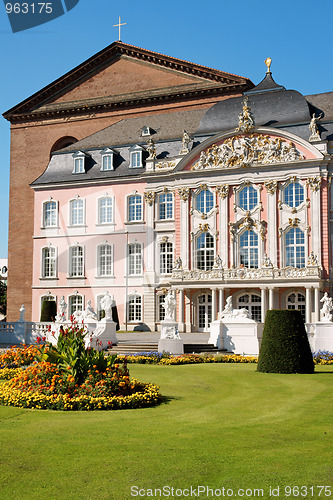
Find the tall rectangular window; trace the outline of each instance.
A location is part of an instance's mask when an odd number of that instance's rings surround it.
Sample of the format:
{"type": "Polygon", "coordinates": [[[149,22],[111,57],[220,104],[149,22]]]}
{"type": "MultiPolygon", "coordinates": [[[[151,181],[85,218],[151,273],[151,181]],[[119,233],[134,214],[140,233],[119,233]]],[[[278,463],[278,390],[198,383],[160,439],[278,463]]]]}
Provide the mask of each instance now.
{"type": "Polygon", "coordinates": [[[128,251],[128,274],[131,275],[137,275],[142,274],[142,249],[140,244],[134,243],[136,244],[129,244],[128,251]]]}
{"type": "Polygon", "coordinates": [[[112,198],[108,197],[104,197],[106,198],[100,198],[98,204],[98,220],[99,224],[103,224],[112,223],[113,221],[113,202],[112,198]]]}
{"type": "Polygon", "coordinates": [[[173,197],[172,193],[164,193],[159,195],[159,218],[160,220],[171,219],[173,218],[173,197]]]}
{"type": "Polygon", "coordinates": [[[43,226],[45,227],[56,226],[57,224],[57,203],[54,201],[50,201],[43,204],[43,226]]]}
{"type": "Polygon", "coordinates": [[[83,297],[80,295],[74,295],[69,297],[69,316],[71,316],[77,311],[82,311],[83,309],[83,297]]]}
{"type": "Polygon", "coordinates": [[[48,247],[43,249],[42,254],[42,274],[43,278],[48,278],[57,276],[56,275],[56,251],[54,247],[48,247]]]}
{"type": "Polygon", "coordinates": [[[111,276],[112,274],[112,249],[111,245],[105,244],[107,245],[100,245],[98,248],[98,275],[101,276],[111,276]]]}
{"type": "Polygon", "coordinates": [[[132,222],[137,221],[141,221],[142,219],[142,197],[139,195],[133,195],[128,198],[128,221],[132,222]]]}
{"type": "Polygon", "coordinates": [[[83,247],[81,246],[75,246],[70,248],[70,276],[73,277],[83,277],[84,275],[84,258],[83,247]]]}
{"type": "Polygon", "coordinates": [[[73,173],[83,173],[85,172],[84,167],[84,158],[82,157],[78,158],[75,158],[74,161],[74,169],[73,173]]]}
{"type": "Polygon", "coordinates": [[[141,296],[135,295],[131,295],[129,296],[128,305],[128,315],[129,321],[141,321],[142,319],[142,301],[141,296]]]}
{"type": "Polygon", "coordinates": [[[104,155],[102,158],[102,170],[105,171],[113,170],[113,155],[109,155],[104,155]]]}
{"type": "Polygon", "coordinates": [[[84,223],[84,201],[81,199],[75,199],[70,202],[70,225],[83,225],[84,223]]]}
{"type": "Polygon", "coordinates": [[[132,168],[141,167],[142,165],[142,150],[138,151],[131,152],[130,159],[130,167],[132,168]]]}
{"type": "Polygon", "coordinates": [[[170,274],[172,273],[173,263],[173,244],[168,242],[163,242],[160,246],[160,273],[163,274],[170,274]]]}

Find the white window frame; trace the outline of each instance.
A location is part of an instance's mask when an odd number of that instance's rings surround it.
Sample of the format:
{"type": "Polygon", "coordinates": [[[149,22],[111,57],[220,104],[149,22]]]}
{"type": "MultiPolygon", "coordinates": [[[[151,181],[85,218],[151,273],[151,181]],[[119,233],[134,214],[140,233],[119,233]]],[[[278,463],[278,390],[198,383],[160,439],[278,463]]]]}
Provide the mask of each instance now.
{"type": "Polygon", "coordinates": [[[196,193],[195,194],[195,207],[194,207],[197,211],[198,213],[207,215],[208,214],[215,208],[216,201],[214,192],[213,192],[207,187],[203,188],[205,189],[201,189],[196,193]],[[207,195],[205,195],[205,193],[210,193],[211,196],[212,194],[212,204],[211,208],[207,211],[207,195]],[[198,206],[198,198],[204,194],[204,198],[203,201],[204,206],[203,210],[199,209],[198,206]]]}
{"type": "Polygon", "coordinates": [[[283,187],[282,194],[282,198],[283,204],[287,207],[292,210],[294,209],[298,210],[299,208],[303,206],[306,200],[306,192],[305,185],[298,179],[292,179],[286,183],[283,187]],[[300,186],[302,188],[303,192],[303,199],[297,206],[295,203],[297,195],[295,192],[296,187],[295,189],[296,184],[300,186]],[[293,199],[293,203],[291,206],[290,204],[286,202],[286,192],[289,187],[293,184],[293,191],[292,189],[293,199]]]}
{"type": "Polygon", "coordinates": [[[57,305],[57,300],[56,296],[49,293],[50,294],[40,296],[40,308],[39,317],[40,317],[42,309],[42,305],[44,301],[55,301],[57,305]]]}
{"type": "Polygon", "coordinates": [[[77,244],[69,247],[69,271],[68,276],[71,278],[83,278],[85,277],[84,272],[85,274],[85,250],[83,245],[77,244]],[[73,267],[74,269],[73,262],[73,250],[79,248],[83,249],[82,250],[82,256],[79,256],[76,258],[81,257],[82,261],[82,274],[73,274],[73,267]]]}
{"type": "Polygon", "coordinates": [[[53,228],[58,227],[58,201],[57,201],[53,199],[49,199],[49,200],[43,202],[42,209],[42,227],[45,228],[53,228]],[[47,205],[52,203],[56,204],[55,205],[55,209],[52,212],[52,219],[54,216],[55,221],[54,224],[47,224],[46,221],[46,214],[47,210],[46,209],[47,205]]]}
{"type": "Polygon", "coordinates": [[[85,225],[85,217],[86,219],[85,212],[86,212],[85,207],[85,199],[78,197],[69,201],[69,226],[77,227],[81,227],[85,225]],[[77,223],[73,223],[73,203],[76,202],[82,202],[82,208],[83,214],[82,212],[83,217],[82,218],[82,222],[77,223]]]}
{"type": "Polygon", "coordinates": [[[159,323],[165,319],[165,314],[164,303],[166,296],[167,295],[163,293],[159,293],[157,296],[157,313],[156,315],[159,323]]]}
{"type": "Polygon", "coordinates": [[[109,277],[113,276],[113,245],[107,242],[105,242],[98,245],[97,250],[97,275],[100,277],[109,277]],[[104,264],[104,266],[101,266],[101,258],[103,257],[107,259],[109,257],[110,257],[110,261],[109,272],[106,272],[102,273],[102,267],[107,268],[108,266],[104,264]],[[102,257],[101,252],[104,247],[108,247],[110,250],[110,255],[103,255],[102,257]]]}
{"type": "MultiPolygon", "coordinates": [[[[238,235],[238,255],[239,263],[238,267],[243,267],[249,269],[258,269],[260,266],[260,258],[261,254],[260,249],[260,238],[258,233],[252,229],[247,229],[249,230],[241,231],[238,235]],[[256,247],[249,245],[247,247],[243,247],[248,249],[248,256],[250,253],[249,249],[254,248],[258,249],[257,250],[257,265],[256,267],[252,266],[248,266],[244,265],[245,264],[241,262],[241,253],[242,249],[240,240],[243,235],[248,232],[248,233],[252,233],[256,236],[257,240],[257,245],[256,247]]],[[[251,259],[248,260],[251,262],[251,259]]]]}
{"type": "Polygon", "coordinates": [[[237,293],[236,300],[236,308],[239,309],[244,308],[248,309],[251,315],[251,318],[260,323],[262,318],[262,311],[261,296],[259,292],[248,290],[241,290],[243,291],[237,293]],[[252,314],[252,307],[254,307],[257,306],[260,308],[260,320],[259,322],[259,319],[255,319],[252,314]],[[249,302],[240,302],[240,299],[247,295],[248,295],[250,299],[249,302]],[[261,300],[255,301],[252,300],[252,296],[255,296],[261,300]]]}
{"type": "Polygon", "coordinates": [[[127,307],[128,309],[127,314],[128,312],[128,320],[131,324],[132,323],[142,322],[143,312],[143,306],[142,295],[135,293],[131,293],[133,294],[129,294],[127,307]],[[134,299],[134,314],[132,318],[131,317],[131,301],[133,301],[134,299]],[[139,310],[139,315],[138,313],[139,310]]]}
{"type": "MultiPolygon", "coordinates": [[[[41,275],[43,279],[44,279],[52,278],[53,279],[57,277],[57,248],[51,245],[42,248],[42,252],[41,271],[41,275]],[[46,275],[45,270],[46,270],[45,261],[45,251],[51,251],[49,250],[54,250],[54,255],[53,259],[54,263],[54,273],[52,274],[46,275]]],[[[50,261],[50,257],[48,257],[49,259],[50,261]]]]}
{"type": "Polygon", "coordinates": [[[283,237],[283,249],[284,263],[284,267],[294,267],[299,269],[304,268],[306,267],[307,245],[307,236],[305,231],[299,227],[296,227],[288,226],[284,232],[283,237]],[[303,237],[303,244],[300,244],[294,243],[293,247],[294,249],[294,263],[297,263],[297,254],[296,254],[295,253],[295,249],[303,247],[304,251],[304,265],[299,267],[298,266],[294,266],[289,263],[287,265],[287,246],[286,242],[287,236],[293,229],[296,234],[297,229],[302,233],[303,237]],[[295,260],[295,254],[296,258],[295,260]]]}
{"type": "Polygon", "coordinates": [[[98,224],[103,225],[113,224],[114,222],[114,198],[110,196],[106,195],[104,196],[99,198],[97,204],[97,210],[98,214],[97,216],[98,224]],[[111,216],[110,220],[104,221],[101,220],[101,203],[105,200],[109,200],[111,203],[111,216]]]}
{"type": "Polygon", "coordinates": [[[158,212],[158,220],[173,220],[174,218],[174,197],[172,192],[163,192],[158,194],[158,202],[157,206],[158,212]],[[166,201],[168,200],[161,201],[161,197],[169,197],[167,196],[171,196],[171,201],[166,201]],[[164,217],[161,216],[161,210],[163,206],[164,208],[164,217]],[[171,208],[171,216],[170,213],[170,206],[171,208]],[[169,215],[168,217],[168,213],[169,211],[169,215]]]}
{"type": "Polygon", "coordinates": [[[132,195],[127,196],[127,222],[130,223],[138,223],[143,222],[143,211],[144,207],[143,202],[143,197],[141,194],[137,193],[130,194],[132,195]],[[131,198],[135,198],[140,198],[140,202],[141,218],[136,218],[136,213],[137,209],[136,208],[139,204],[140,203],[135,203],[135,218],[131,219],[130,216],[130,202],[131,198]]]}
{"type": "Polygon", "coordinates": [[[291,290],[293,291],[288,291],[285,297],[285,306],[287,310],[300,310],[303,318],[304,322],[306,321],[306,298],[305,293],[302,292],[304,291],[295,290],[291,290]],[[289,301],[290,296],[292,295],[295,294],[296,298],[294,299],[296,299],[294,303],[290,302],[289,301]],[[301,301],[300,301],[298,295],[300,295],[305,299],[301,301]],[[302,307],[303,310],[300,309],[299,306],[304,306],[304,310],[302,307]],[[289,307],[288,308],[289,304],[290,306],[295,305],[295,307],[289,307]]]}
{"type": "Polygon", "coordinates": [[[134,145],[129,149],[130,157],[130,161],[129,168],[142,168],[143,166],[143,149],[142,147],[138,145],[134,145]],[[139,161],[136,160],[136,158],[139,158],[139,161]]]}
{"type": "Polygon", "coordinates": [[[68,299],[68,318],[70,318],[74,313],[77,310],[83,311],[84,309],[84,295],[78,293],[74,293],[76,294],[69,295],[67,301],[68,299]],[[72,311],[71,309],[72,307],[72,303],[71,303],[73,298],[81,298],[81,309],[76,309],[72,311]]]}
{"type": "Polygon", "coordinates": [[[214,260],[216,255],[216,244],[214,236],[209,232],[200,232],[202,233],[198,233],[195,239],[195,269],[201,270],[204,271],[208,271],[212,270],[214,264],[214,260]],[[208,235],[212,238],[213,242],[213,246],[212,247],[208,247],[198,248],[198,243],[199,239],[204,235],[206,235],[205,240],[207,240],[207,235],[208,235]],[[199,267],[199,253],[203,251],[205,251],[205,256],[204,260],[205,264],[204,268],[199,267]],[[211,262],[211,266],[207,266],[208,261],[207,256],[207,252],[209,252],[209,250],[213,250],[213,254],[211,262]]]}
{"type": "Polygon", "coordinates": [[[133,242],[128,244],[127,255],[128,253],[128,266],[127,270],[128,276],[139,276],[143,274],[143,248],[142,244],[137,242],[133,242]],[[136,250],[140,248],[140,252],[130,253],[130,248],[136,246],[136,250]],[[135,271],[133,272],[130,271],[135,271]]]}
{"type": "Polygon", "coordinates": [[[100,170],[103,171],[113,171],[114,169],[114,152],[111,148],[107,148],[101,151],[101,166],[100,170]],[[104,164],[104,160],[105,158],[109,159],[110,157],[110,165],[107,166],[107,169],[104,164]]]}
{"type": "Polygon", "coordinates": [[[159,257],[160,269],[159,267],[160,274],[167,275],[168,275],[172,274],[172,271],[174,259],[173,253],[174,255],[174,246],[172,242],[170,241],[162,241],[159,246],[160,253],[159,257]],[[171,251],[167,249],[168,245],[171,245],[171,251]],[[162,251],[162,246],[164,246],[166,251],[162,251]],[[170,258],[171,255],[171,260],[170,258]]]}
{"type": "Polygon", "coordinates": [[[258,208],[260,201],[260,194],[258,189],[251,184],[247,184],[239,187],[236,198],[238,207],[245,212],[251,212],[257,208],[258,208]],[[256,193],[257,201],[255,205],[250,208],[250,189],[254,191],[256,193]],[[248,204],[247,208],[243,206],[241,206],[241,193],[246,190],[247,190],[246,199],[247,204],[248,204]]]}
{"type": "Polygon", "coordinates": [[[73,169],[72,173],[75,174],[79,174],[84,173],[86,172],[85,167],[86,167],[85,162],[86,158],[86,154],[80,151],[77,151],[73,156],[73,169]]]}

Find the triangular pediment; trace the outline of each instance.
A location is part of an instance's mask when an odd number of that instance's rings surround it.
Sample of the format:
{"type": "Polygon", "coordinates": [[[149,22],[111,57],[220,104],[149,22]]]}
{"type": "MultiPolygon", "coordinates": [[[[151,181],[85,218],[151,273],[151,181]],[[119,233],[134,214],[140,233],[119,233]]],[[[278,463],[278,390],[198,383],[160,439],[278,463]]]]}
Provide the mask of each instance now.
{"type": "Polygon", "coordinates": [[[225,170],[239,168],[249,168],[258,166],[283,165],[290,163],[323,158],[323,154],[310,143],[294,135],[278,129],[259,127],[247,133],[236,131],[216,135],[203,142],[178,164],[177,170],[188,171],[200,171],[225,170]]]}
{"type": "Polygon", "coordinates": [[[140,102],[151,102],[155,99],[161,101],[192,94],[199,95],[203,92],[223,93],[242,92],[253,86],[252,82],[246,78],[191,63],[119,42],[115,42],[109,46],[21,103],[4,113],[4,117],[12,121],[19,117],[33,119],[40,115],[50,116],[54,113],[71,113],[104,109],[114,106],[134,105],[140,102]]]}

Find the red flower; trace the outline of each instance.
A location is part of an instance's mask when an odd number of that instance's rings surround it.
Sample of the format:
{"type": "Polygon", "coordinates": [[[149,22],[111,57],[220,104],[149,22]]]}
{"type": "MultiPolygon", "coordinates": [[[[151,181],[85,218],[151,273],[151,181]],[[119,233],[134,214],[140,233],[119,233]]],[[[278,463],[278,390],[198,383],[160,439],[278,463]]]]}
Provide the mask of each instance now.
{"type": "Polygon", "coordinates": [[[38,344],[41,340],[41,337],[37,336],[36,341],[38,344]]]}

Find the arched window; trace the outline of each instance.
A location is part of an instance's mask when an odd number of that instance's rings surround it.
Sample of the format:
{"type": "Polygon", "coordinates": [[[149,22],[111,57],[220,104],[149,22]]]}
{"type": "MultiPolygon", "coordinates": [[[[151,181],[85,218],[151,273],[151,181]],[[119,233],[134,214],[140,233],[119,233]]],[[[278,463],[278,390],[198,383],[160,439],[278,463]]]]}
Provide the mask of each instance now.
{"type": "Polygon", "coordinates": [[[84,254],[83,247],[78,245],[74,246],[69,249],[70,257],[70,271],[69,273],[70,277],[83,277],[84,275],[84,254]]]}
{"type": "Polygon", "coordinates": [[[246,309],[250,312],[251,316],[252,319],[258,322],[261,322],[261,296],[256,294],[251,293],[253,294],[245,294],[239,297],[237,301],[238,310],[239,309],[245,308],[246,309]]]}
{"type": "Polygon", "coordinates": [[[98,246],[98,275],[101,276],[112,276],[113,272],[113,266],[112,249],[111,245],[107,244],[103,245],[98,246]]]}
{"type": "Polygon", "coordinates": [[[197,246],[196,250],[197,254],[196,258],[197,264],[197,269],[207,271],[212,269],[214,262],[214,239],[212,235],[207,232],[203,232],[197,239],[197,246]]]}
{"type": "Polygon", "coordinates": [[[287,268],[289,266],[299,268],[305,268],[305,239],[303,231],[298,228],[290,228],[285,235],[285,264],[287,268]]]}
{"type": "Polygon", "coordinates": [[[200,212],[206,214],[210,212],[213,209],[214,205],[214,196],[212,192],[210,190],[206,189],[199,192],[196,196],[196,203],[195,208],[200,212]]]}
{"type": "Polygon", "coordinates": [[[241,266],[248,268],[258,268],[258,236],[253,230],[248,230],[243,233],[239,236],[240,258],[240,262],[241,266]]]}
{"type": "Polygon", "coordinates": [[[142,319],[142,299],[140,295],[130,295],[128,299],[128,317],[129,321],[141,321],[142,319]]]}
{"type": "Polygon", "coordinates": [[[290,207],[298,207],[304,200],[304,187],[298,182],[292,182],[289,184],[284,189],[284,203],[290,207]]]}
{"type": "Polygon", "coordinates": [[[142,274],[142,249],[141,244],[137,243],[133,243],[135,244],[129,244],[128,249],[128,274],[131,275],[137,275],[142,274]]]}
{"type": "Polygon", "coordinates": [[[101,224],[105,224],[112,223],[113,221],[113,201],[111,197],[103,197],[105,198],[100,198],[98,201],[98,223],[101,224]]]}
{"type": "Polygon", "coordinates": [[[170,274],[172,273],[173,263],[173,244],[169,242],[162,242],[160,246],[160,273],[163,274],[170,274]]]}
{"type": "Polygon", "coordinates": [[[69,317],[73,315],[75,312],[76,311],[82,311],[83,309],[83,298],[81,295],[75,294],[77,295],[70,296],[69,299],[69,317]]]}
{"type": "Polygon", "coordinates": [[[306,313],[306,301],[305,296],[301,293],[296,292],[289,294],[287,297],[287,309],[296,310],[300,310],[301,314],[302,314],[303,320],[305,323],[306,313]]]}
{"type": "Polygon", "coordinates": [[[56,249],[53,247],[47,247],[42,250],[42,277],[45,278],[49,278],[56,277],[56,249]]]}
{"type": "Polygon", "coordinates": [[[84,201],[81,199],[70,200],[70,225],[83,225],[85,221],[84,214],[84,201]]]}
{"type": "Polygon", "coordinates": [[[238,195],[239,199],[239,203],[238,203],[241,208],[246,211],[249,211],[253,209],[257,206],[258,202],[258,194],[257,190],[252,187],[254,186],[245,186],[239,191],[238,195]]]}
{"type": "Polygon", "coordinates": [[[56,201],[48,201],[43,204],[43,227],[49,227],[56,226],[57,224],[57,205],[56,201]]]}
{"type": "Polygon", "coordinates": [[[142,197],[139,195],[133,195],[128,197],[128,220],[129,222],[140,221],[142,220],[142,197]]]}

